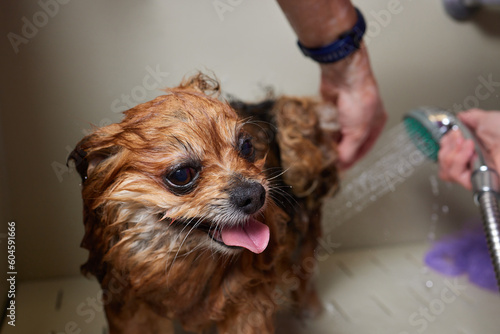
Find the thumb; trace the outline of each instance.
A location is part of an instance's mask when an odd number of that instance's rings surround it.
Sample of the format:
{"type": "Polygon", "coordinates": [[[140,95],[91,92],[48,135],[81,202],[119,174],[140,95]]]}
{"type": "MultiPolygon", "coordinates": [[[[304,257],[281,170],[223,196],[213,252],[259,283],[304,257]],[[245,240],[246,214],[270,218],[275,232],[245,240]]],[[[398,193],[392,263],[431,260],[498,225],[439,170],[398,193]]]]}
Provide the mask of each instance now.
{"type": "Polygon", "coordinates": [[[469,128],[474,131],[476,130],[479,124],[481,119],[484,115],[484,111],[479,109],[471,109],[471,110],[458,114],[458,118],[469,128]]]}
{"type": "Polygon", "coordinates": [[[353,134],[343,134],[342,138],[338,146],[338,153],[341,166],[342,169],[346,169],[353,165],[357,157],[364,138],[357,136],[353,134]]]}

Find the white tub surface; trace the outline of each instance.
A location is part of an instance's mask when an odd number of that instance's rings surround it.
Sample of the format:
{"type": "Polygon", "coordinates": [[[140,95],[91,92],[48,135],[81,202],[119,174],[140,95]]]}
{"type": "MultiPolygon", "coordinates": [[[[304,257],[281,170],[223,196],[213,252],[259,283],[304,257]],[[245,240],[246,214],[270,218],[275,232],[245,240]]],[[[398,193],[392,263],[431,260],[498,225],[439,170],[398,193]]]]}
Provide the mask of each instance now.
{"type": "MultiPolygon", "coordinates": [[[[500,295],[479,288],[469,283],[466,277],[453,278],[440,275],[425,267],[422,262],[423,255],[428,248],[427,244],[408,245],[355,250],[335,253],[320,263],[320,272],[317,285],[325,305],[325,312],[317,319],[303,323],[284,315],[278,321],[278,333],[297,334],[305,333],[330,334],[412,334],[416,333],[445,334],[494,334],[500,331],[500,295]]],[[[17,286],[16,309],[16,327],[9,326],[4,320],[1,334],[24,333],[46,333],[50,334],[71,333],[107,333],[105,318],[102,308],[98,306],[99,286],[95,281],[80,277],[53,280],[21,282],[17,286]]]]}

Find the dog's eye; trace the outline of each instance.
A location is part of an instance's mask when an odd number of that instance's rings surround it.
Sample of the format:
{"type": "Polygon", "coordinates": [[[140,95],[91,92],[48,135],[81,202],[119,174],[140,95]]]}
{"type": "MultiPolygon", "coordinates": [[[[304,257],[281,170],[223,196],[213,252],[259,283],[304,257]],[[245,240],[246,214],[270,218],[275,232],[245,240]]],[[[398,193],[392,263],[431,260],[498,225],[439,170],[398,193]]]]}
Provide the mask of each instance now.
{"type": "Polygon", "coordinates": [[[175,170],[167,176],[167,179],[172,185],[180,187],[188,185],[197,175],[197,171],[195,168],[187,166],[188,167],[182,167],[176,170],[175,170]]]}
{"type": "Polygon", "coordinates": [[[254,147],[251,141],[251,139],[247,138],[243,140],[242,139],[240,146],[240,153],[243,157],[247,159],[252,160],[254,156],[254,147]]]}

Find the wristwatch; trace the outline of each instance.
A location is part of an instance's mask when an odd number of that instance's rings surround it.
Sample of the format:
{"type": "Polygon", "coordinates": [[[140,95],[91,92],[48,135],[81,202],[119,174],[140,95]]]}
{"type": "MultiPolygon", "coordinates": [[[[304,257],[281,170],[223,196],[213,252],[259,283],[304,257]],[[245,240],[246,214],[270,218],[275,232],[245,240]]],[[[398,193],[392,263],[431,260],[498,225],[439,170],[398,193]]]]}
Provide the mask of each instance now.
{"type": "Polygon", "coordinates": [[[360,48],[361,41],[366,29],[366,23],[362,14],[357,8],[355,8],[357,15],[357,21],[352,29],[344,33],[336,40],[330,44],[319,48],[307,48],[298,40],[298,45],[304,55],[311,58],[316,61],[322,63],[331,63],[336,62],[345,58],[360,48]]]}

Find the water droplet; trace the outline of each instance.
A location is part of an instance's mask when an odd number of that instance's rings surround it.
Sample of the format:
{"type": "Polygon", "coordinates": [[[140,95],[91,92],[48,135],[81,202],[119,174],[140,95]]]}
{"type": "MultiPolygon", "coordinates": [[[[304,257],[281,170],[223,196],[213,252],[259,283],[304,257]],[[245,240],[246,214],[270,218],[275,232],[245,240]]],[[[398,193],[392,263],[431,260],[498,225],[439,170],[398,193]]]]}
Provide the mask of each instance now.
{"type": "Polygon", "coordinates": [[[429,280],[425,282],[425,284],[427,288],[432,288],[433,286],[433,282],[429,280]]]}
{"type": "Polygon", "coordinates": [[[439,194],[439,185],[436,177],[435,176],[431,176],[429,179],[431,184],[431,189],[434,196],[438,196],[439,194]]]}
{"type": "Polygon", "coordinates": [[[428,238],[430,241],[434,241],[436,236],[434,232],[429,232],[428,234],[428,238]]]}
{"type": "Polygon", "coordinates": [[[449,207],[445,205],[443,205],[442,208],[442,212],[444,213],[448,213],[449,211],[449,207]]]}
{"type": "Polygon", "coordinates": [[[329,302],[326,302],[324,305],[326,310],[327,310],[328,313],[332,313],[332,315],[335,311],[335,308],[333,304],[329,302]]]}

